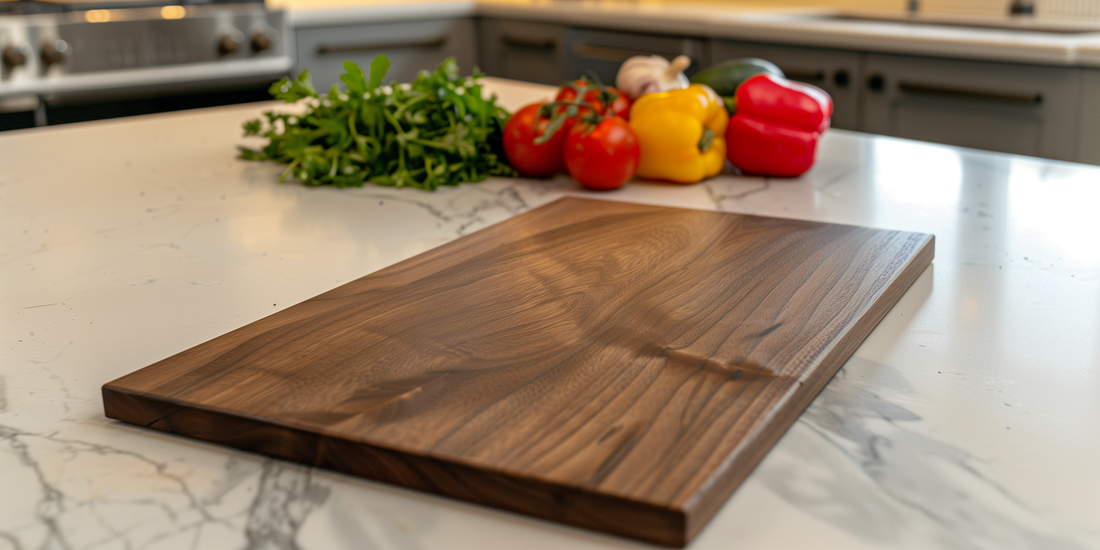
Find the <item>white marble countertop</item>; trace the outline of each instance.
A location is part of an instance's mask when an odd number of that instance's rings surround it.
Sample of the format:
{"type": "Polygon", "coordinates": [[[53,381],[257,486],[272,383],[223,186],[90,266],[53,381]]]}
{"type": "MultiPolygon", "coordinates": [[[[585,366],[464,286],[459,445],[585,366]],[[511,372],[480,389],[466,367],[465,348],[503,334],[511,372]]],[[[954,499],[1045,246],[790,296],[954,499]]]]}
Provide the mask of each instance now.
{"type": "Polygon", "coordinates": [[[613,0],[413,0],[398,2],[391,0],[270,0],[269,6],[287,9],[292,26],[344,25],[401,20],[471,16],[475,15],[545,21],[570,25],[801,45],[880,52],[1051,65],[1100,67],[1100,32],[1077,34],[887,22],[860,21],[821,18],[847,10],[797,7],[781,4],[729,2],[690,3],[661,0],[637,1],[613,0]]]}
{"type": "MultiPolygon", "coordinates": [[[[498,179],[430,192],[372,187],[342,190],[276,183],[280,166],[234,159],[242,122],[273,104],[256,104],[8,132],[0,137],[0,550],[13,549],[603,549],[644,547],[637,543],[331,473],[110,421],[102,415],[101,384],[361,276],[564,195],[592,196],[566,177],[545,181],[498,179]]],[[[1100,328],[1100,168],[836,131],[824,138],[817,165],[802,178],[784,180],[724,175],[692,187],[635,182],[598,198],[778,216],[935,233],[937,258],[693,543],[694,550],[803,548],[870,549],[1100,549],[1100,328]]],[[[548,92],[548,88],[491,81],[510,109],[548,92]]]]}

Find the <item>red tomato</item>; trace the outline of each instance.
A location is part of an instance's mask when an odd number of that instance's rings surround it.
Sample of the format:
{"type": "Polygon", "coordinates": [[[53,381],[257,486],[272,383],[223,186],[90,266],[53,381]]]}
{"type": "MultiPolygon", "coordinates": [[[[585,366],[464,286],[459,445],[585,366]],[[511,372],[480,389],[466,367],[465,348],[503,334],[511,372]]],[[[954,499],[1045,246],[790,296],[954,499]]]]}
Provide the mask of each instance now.
{"type": "Polygon", "coordinates": [[[579,123],[572,128],[565,141],[564,156],[566,166],[571,176],[588,189],[605,190],[617,189],[634,176],[638,167],[640,156],[640,146],[636,135],[624,118],[611,116],[598,123],[594,128],[589,123],[579,123]]]}
{"type": "Polygon", "coordinates": [[[545,143],[535,145],[534,140],[541,136],[550,122],[550,118],[537,116],[544,103],[540,102],[526,106],[513,114],[504,127],[503,146],[509,162],[524,177],[541,178],[550,177],[564,169],[563,148],[567,132],[560,129],[545,143]]]}
{"type": "MultiPolygon", "coordinates": [[[[585,100],[577,98],[582,95],[586,97],[591,95],[595,91],[590,92],[589,88],[592,84],[585,80],[576,80],[562,86],[555,97],[555,102],[569,101],[568,102],[585,100]]],[[[587,109],[581,109],[577,116],[584,116],[592,113],[587,109]]],[[[567,107],[558,107],[557,112],[564,112],[567,107]]],[[[595,105],[598,110],[602,106],[595,105]]]]}
{"type": "Polygon", "coordinates": [[[629,97],[624,93],[613,87],[608,86],[607,90],[614,95],[617,94],[611,103],[610,108],[610,113],[620,117],[626,120],[629,120],[629,114],[632,103],[629,97]]]}
{"type": "MultiPolygon", "coordinates": [[[[608,114],[600,97],[600,86],[584,80],[576,80],[570,84],[566,84],[560,88],[554,101],[577,101],[580,90],[584,92],[580,100],[592,106],[598,115],[608,114]]],[[[610,113],[628,120],[631,101],[627,95],[610,86],[604,87],[614,98],[610,104],[610,113]]],[[[583,116],[589,113],[587,109],[580,109],[578,115],[583,116]]],[[[559,113],[566,108],[561,107],[559,113]]]]}

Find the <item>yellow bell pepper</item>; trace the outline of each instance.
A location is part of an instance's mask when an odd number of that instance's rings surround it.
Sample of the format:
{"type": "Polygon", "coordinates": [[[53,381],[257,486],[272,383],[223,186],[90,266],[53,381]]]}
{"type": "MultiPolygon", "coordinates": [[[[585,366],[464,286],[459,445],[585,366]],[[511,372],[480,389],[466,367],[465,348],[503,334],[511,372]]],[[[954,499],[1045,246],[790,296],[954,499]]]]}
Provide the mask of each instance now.
{"type": "Polygon", "coordinates": [[[697,182],[722,172],[726,159],[726,147],[725,134],[729,120],[729,116],[720,97],[709,86],[694,84],[685,89],[643,95],[632,106],[630,112],[630,125],[637,135],[641,150],[637,176],[648,179],[656,179],[688,184],[697,182]]]}

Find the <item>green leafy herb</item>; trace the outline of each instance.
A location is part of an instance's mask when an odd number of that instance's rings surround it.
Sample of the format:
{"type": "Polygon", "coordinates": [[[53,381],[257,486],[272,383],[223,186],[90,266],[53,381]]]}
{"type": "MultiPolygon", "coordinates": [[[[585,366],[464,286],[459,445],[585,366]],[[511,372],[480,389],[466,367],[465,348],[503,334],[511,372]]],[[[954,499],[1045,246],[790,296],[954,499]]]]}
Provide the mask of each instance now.
{"type": "Polygon", "coordinates": [[[515,171],[508,165],[501,144],[503,128],[510,114],[495,103],[495,98],[485,100],[476,79],[482,74],[460,79],[455,59],[449,57],[434,72],[422,71],[410,85],[393,84],[381,86],[391,62],[382,54],[371,62],[369,80],[360,67],[351,61],[344,62],[343,91],[335,83],[323,97],[315,91],[305,70],[296,79],[284,79],[271,86],[270,94],[289,103],[304,101],[308,108],[304,115],[264,112],[265,121],[255,120],[244,123],[244,135],[265,137],[269,142],[259,150],[239,147],[242,160],[273,160],[287,165],[279,181],[292,177],[307,185],[361,186],[368,181],[379,185],[434,190],[437,186],[480,181],[489,176],[515,176],[515,171]]]}

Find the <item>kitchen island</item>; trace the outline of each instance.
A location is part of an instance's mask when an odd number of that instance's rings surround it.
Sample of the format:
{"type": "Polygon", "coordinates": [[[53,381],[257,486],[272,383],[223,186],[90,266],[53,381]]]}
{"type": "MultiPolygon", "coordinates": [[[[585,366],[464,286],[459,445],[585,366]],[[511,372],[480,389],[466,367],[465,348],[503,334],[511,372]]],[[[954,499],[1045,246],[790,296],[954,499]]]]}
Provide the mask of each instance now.
{"type": "MultiPolygon", "coordinates": [[[[637,548],[645,545],[318,470],[110,421],[102,415],[101,384],[347,282],[565,195],[822,221],[936,234],[936,259],[692,544],[690,548],[1094,548],[1100,546],[1100,285],[1099,168],[834,130],[825,135],[816,167],[799,179],[774,179],[724,175],[691,187],[637,181],[610,193],[588,193],[563,175],[548,181],[498,179],[430,192],[386,188],[334,189],[275,183],[283,167],[235,159],[241,123],[276,104],[238,106],[12,132],[0,136],[0,212],[3,347],[0,379],[0,549],[37,548],[387,548],[637,548]]],[[[489,79],[509,110],[550,94],[551,88],[489,79]]]]}

